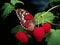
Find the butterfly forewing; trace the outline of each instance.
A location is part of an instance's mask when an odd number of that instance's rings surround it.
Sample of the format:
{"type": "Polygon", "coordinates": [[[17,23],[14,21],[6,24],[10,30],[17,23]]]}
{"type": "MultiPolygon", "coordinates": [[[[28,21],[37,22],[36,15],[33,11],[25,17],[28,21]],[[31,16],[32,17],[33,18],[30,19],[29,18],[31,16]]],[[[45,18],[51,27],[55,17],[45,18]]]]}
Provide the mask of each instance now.
{"type": "MultiPolygon", "coordinates": [[[[25,28],[26,29],[27,29],[24,25],[24,24],[27,20],[23,17],[25,17],[25,15],[30,14],[29,12],[23,9],[16,9],[16,14],[20,22],[21,26],[25,28]]],[[[35,26],[33,20],[34,22],[33,18],[32,20],[29,20],[28,24],[29,22],[28,26],[29,24],[28,31],[29,29],[33,30],[34,26],[35,26]],[[30,22],[31,22],[31,23],[30,24],[30,22]]]]}

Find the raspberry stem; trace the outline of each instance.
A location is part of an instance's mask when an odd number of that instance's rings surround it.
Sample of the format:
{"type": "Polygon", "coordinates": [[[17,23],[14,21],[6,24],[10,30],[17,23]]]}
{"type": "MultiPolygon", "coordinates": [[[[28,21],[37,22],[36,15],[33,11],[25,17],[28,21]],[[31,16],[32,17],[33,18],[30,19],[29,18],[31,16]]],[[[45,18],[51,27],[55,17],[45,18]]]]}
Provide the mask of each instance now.
{"type": "Polygon", "coordinates": [[[59,7],[60,5],[57,5],[51,8],[46,12],[41,15],[42,17],[49,12],[55,8],[59,7]]]}
{"type": "Polygon", "coordinates": [[[39,20],[38,22],[38,28],[39,26],[39,20]]]}
{"type": "MultiPolygon", "coordinates": [[[[46,12],[42,14],[42,15],[37,18],[40,19],[41,16],[43,20],[42,23],[44,23],[44,19],[43,16],[55,8],[59,7],[60,5],[57,5],[51,8],[46,12]]],[[[38,21],[38,27],[39,25],[39,20],[38,21]]]]}

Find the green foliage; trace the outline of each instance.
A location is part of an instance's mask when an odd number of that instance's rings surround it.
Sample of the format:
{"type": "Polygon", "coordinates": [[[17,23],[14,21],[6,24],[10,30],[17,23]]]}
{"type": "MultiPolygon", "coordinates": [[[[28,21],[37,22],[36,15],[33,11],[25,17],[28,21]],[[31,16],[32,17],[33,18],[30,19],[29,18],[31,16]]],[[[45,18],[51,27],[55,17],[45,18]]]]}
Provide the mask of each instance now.
{"type": "Polygon", "coordinates": [[[50,2],[48,3],[55,2],[60,2],[60,0],[50,0],[50,2]]]}
{"type": "Polygon", "coordinates": [[[25,31],[24,28],[23,29],[21,25],[18,25],[16,26],[13,28],[12,28],[11,32],[12,34],[17,32],[20,31],[25,31]]]}
{"type": "Polygon", "coordinates": [[[35,14],[34,18],[37,20],[36,23],[36,25],[43,23],[48,23],[46,22],[52,23],[53,20],[55,16],[54,17],[53,13],[49,12],[48,13],[44,12],[40,12],[40,13],[35,14]],[[43,17],[42,14],[43,14],[46,13],[43,17]],[[39,20],[39,24],[38,22],[39,20]]]}
{"type": "Polygon", "coordinates": [[[3,11],[4,9],[2,16],[4,19],[10,14],[8,13],[10,13],[14,10],[14,6],[10,5],[12,4],[7,3],[6,2],[2,8],[3,11]]]}
{"type": "Polygon", "coordinates": [[[24,4],[23,5],[25,4],[21,1],[17,0],[11,0],[11,2],[10,0],[11,4],[15,6],[15,4],[20,3],[24,4]]]}
{"type": "Polygon", "coordinates": [[[42,12],[35,14],[34,18],[35,18],[36,21],[35,24],[38,25],[38,20],[40,25],[42,22],[42,16],[41,18],[42,12]],[[37,17],[41,16],[40,17],[40,18],[37,17]]]}
{"type": "Polygon", "coordinates": [[[60,24],[58,24],[57,26],[56,24],[56,29],[60,29],[60,24]]]}
{"type": "Polygon", "coordinates": [[[32,39],[31,38],[33,37],[29,34],[27,34],[28,38],[32,39]]]}
{"type": "Polygon", "coordinates": [[[20,3],[25,4],[21,1],[17,0],[11,0],[10,3],[4,3],[3,7],[0,9],[4,11],[3,12],[2,16],[4,19],[4,21],[6,17],[9,16],[10,13],[14,10],[15,10],[15,5],[16,3],[20,3]]]}
{"type": "Polygon", "coordinates": [[[55,29],[51,29],[50,33],[46,36],[47,45],[60,45],[60,29],[54,30],[55,29]]]}

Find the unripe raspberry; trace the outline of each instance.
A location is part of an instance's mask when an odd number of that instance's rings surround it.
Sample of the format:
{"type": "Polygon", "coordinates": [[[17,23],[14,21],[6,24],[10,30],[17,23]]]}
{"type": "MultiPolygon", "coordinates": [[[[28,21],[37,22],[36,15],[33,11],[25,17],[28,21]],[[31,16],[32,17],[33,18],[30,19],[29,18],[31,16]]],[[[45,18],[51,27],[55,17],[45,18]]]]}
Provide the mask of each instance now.
{"type": "Polygon", "coordinates": [[[45,33],[43,28],[41,27],[35,27],[33,32],[33,36],[34,36],[37,42],[43,41],[42,40],[44,37],[45,33]]]}
{"type": "Polygon", "coordinates": [[[50,31],[51,27],[52,26],[48,23],[44,24],[42,24],[42,26],[45,30],[46,34],[47,33],[50,31]]]}
{"type": "Polygon", "coordinates": [[[27,43],[28,42],[28,38],[26,34],[23,32],[17,32],[15,36],[21,43],[27,43]]]}

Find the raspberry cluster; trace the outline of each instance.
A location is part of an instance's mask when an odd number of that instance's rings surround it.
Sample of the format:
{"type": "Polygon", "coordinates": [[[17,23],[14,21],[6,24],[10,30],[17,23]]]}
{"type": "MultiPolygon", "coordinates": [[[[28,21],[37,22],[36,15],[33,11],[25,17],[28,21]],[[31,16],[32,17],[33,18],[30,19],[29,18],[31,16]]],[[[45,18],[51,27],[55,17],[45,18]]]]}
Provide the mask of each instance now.
{"type": "Polygon", "coordinates": [[[33,35],[35,38],[37,42],[43,41],[42,40],[44,37],[46,32],[47,33],[50,31],[51,27],[51,25],[47,23],[46,24],[42,24],[42,26],[40,27],[35,27],[33,31],[33,35]]]}
{"type": "MultiPolygon", "coordinates": [[[[49,32],[51,28],[51,24],[47,23],[45,23],[43,24],[39,27],[34,27],[34,29],[32,31],[28,30],[25,31],[27,32],[25,35],[25,32],[17,32],[15,36],[21,43],[27,43],[28,41],[27,33],[31,35],[33,35],[36,41],[38,42],[42,41],[43,37],[44,39],[45,33],[48,33],[49,32]]],[[[25,16],[26,22],[25,21],[24,25],[27,29],[29,26],[29,21],[27,20],[32,20],[33,18],[34,17],[30,14],[28,14],[25,16]]]]}

